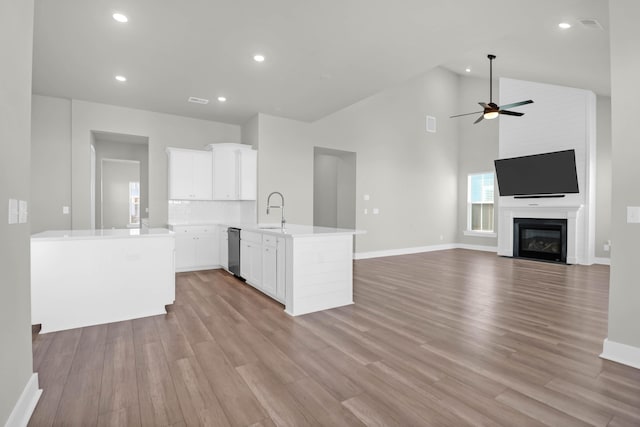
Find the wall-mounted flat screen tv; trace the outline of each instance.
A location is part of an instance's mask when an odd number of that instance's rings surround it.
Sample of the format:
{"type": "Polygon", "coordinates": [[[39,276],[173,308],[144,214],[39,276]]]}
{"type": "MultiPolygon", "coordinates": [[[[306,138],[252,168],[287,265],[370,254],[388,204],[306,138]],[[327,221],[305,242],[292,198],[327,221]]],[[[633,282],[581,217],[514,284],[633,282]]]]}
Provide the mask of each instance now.
{"type": "Polygon", "coordinates": [[[494,160],[500,196],[520,196],[574,193],[579,192],[574,149],[562,151],[519,157],[494,160]]]}

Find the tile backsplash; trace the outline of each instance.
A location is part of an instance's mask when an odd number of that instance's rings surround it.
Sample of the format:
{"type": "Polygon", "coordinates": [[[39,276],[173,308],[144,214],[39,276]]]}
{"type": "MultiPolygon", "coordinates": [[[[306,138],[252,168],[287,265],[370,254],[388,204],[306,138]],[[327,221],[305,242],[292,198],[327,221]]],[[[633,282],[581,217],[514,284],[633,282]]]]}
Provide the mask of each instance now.
{"type": "Polygon", "coordinates": [[[246,223],[256,223],[257,219],[256,205],[256,201],[197,201],[175,200],[169,200],[168,205],[168,223],[194,223],[217,222],[246,223]]]}

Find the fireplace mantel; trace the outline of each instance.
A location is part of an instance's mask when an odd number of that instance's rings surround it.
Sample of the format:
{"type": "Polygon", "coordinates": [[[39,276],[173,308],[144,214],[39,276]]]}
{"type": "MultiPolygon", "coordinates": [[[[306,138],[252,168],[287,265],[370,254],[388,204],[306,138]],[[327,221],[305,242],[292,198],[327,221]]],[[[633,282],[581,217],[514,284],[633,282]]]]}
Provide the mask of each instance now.
{"type": "Polygon", "coordinates": [[[567,264],[585,264],[587,265],[591,263],[586,254],[585,242],[583,238],[584,220],[583,216],[584,206],[580,205],[578,206],[506,206],[500,207],[499,214],[498,255],[513,257],[513,248],[514,218],[555,219],[567,219],[567,264]]]}

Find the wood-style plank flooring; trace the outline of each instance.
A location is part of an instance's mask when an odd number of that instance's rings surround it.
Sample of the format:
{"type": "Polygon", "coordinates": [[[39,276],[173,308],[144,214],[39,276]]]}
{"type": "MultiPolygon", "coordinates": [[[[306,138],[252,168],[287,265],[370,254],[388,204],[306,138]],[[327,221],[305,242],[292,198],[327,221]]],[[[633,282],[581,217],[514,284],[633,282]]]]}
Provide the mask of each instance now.
{"type": "Polygon", "coordinates": [[[34,366],[44,392],[30,422],[30,426],[173,426],[196,425],[227,426],[541,426],[640,426],[640,371],[598,358],[607,330],[608,266],[570,266],[502,258],[494,254],[462,250],[451,250],[354,262],[355,305],[294,318],[285,315],[283,307],[221,270],[177,274],[176,303],[167,315],[34,336],[34,366]]]}

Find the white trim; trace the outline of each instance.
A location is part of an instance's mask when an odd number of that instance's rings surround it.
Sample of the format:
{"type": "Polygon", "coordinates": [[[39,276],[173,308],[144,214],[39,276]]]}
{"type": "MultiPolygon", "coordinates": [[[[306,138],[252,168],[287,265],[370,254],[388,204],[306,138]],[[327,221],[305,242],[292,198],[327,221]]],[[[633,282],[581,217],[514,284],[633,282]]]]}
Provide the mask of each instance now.
{"type": "Polygon", "coordinates": [[[13,409],[4,427],[26,427],[42,393],[42,389],[39,389],[38,375],[37,373],[33,373],[26,385],[21,395],[13,409]]]}
{"type": "Polygon", "coordinates": [[[593,257],[592,260],[594,264],[609,265],[611,265],[610,260],[610,258],[598,257],[593,257]]]}
{"type": "Polygon", "coordinates": [[[612,341],[606,338],[603,344],[603,351],[600,355],[601,358],[609,360],[636,368],[640,370],[640,348],[612,341]]]}
{"type": "Polygon", "coordinates": [[[463,230],[463,234],[466,236],[471,236],[482,237],[493,238],[497,237],[497,232],[483,231],[467,230],[463,230]]]}
{"type": "Polygon", "coordinates": [[[491,252],[497,253],[497,246],[474,245],[468,244],[458,244],[457,243],[456,248],[472,250],[480,251],[491,252]]]}
{"type": "Polygon", "coordinates": [[[354,253],[354,258],[355,260],[374,258],[392,256],[404,255],[427,252],[451,249],[457,248],[458,244],[444,244],[440,245],[424,246],[420,247],[404,248],[366,252],[358,252],[354,253]]]}

